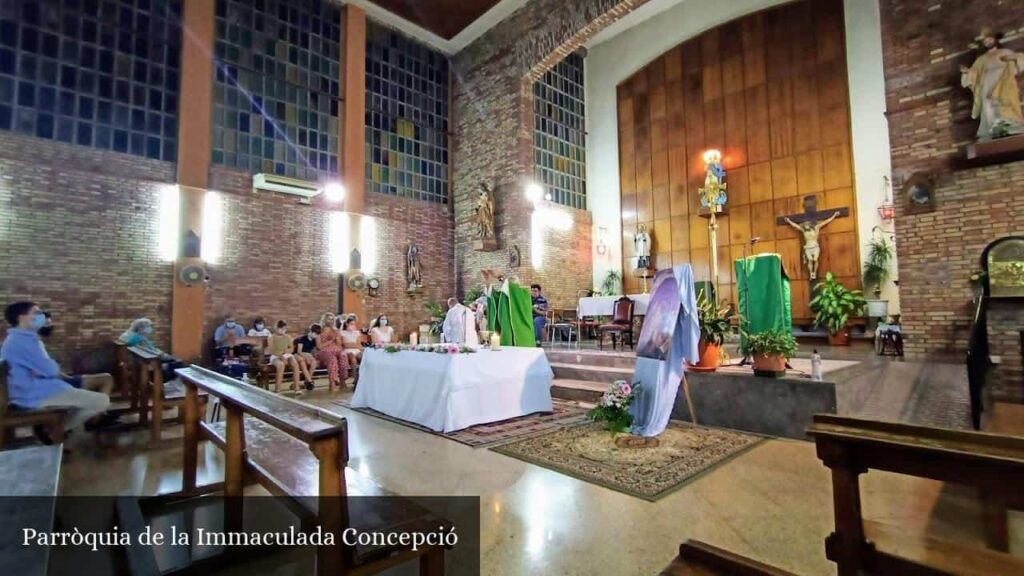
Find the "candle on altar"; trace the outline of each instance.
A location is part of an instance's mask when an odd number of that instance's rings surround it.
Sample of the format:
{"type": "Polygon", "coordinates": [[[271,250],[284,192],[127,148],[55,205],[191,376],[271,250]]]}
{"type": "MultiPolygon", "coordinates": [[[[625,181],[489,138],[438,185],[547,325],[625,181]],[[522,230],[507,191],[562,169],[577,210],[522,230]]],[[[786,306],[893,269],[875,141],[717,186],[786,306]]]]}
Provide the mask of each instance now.
{"type": "Polygon", "coordinates": [[[501,350],[501,338],[499,333],[493,332],[490,337],[490,346],[491,350],[501,350]]]}
{"type": "Polygon", "coordinates": [[[410,344],[414,346],[418,345],[418,334],[417,332],[413,332],[411,333],[410,334],[410,344]]]}

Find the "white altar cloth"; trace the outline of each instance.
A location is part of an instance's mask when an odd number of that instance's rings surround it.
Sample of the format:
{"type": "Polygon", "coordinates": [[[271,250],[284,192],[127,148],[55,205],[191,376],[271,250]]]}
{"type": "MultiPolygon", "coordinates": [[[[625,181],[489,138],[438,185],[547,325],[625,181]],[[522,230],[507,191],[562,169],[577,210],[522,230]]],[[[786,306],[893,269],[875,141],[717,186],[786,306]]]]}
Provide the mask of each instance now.
{"type": "Polygon", "coordinates": [[[554,375],[542,349],[506,347],[497,352],[485,349],[469,354],[443,354],[431,352],[402,351],[393,353],[372,349],[364,349],[358,385],[351,403],[352,408],[369,408],[390,416],[425,426],[435,431],[451,432],[477,424],[494,422],[539,412],[549,412],[553,409],[550,391],[554,375]]]}
{"type": "MultiPolygon", "coordinates": [[[[600,296],[580,298],[578,305],[577,312],[578,317],[613,316],[614,302],[623,296],[619,296],[600,296]]],[[[650,294],[636,294],[627,296],[634,301],[634,314],[640,316],[646,315],[648,305],[650,298],[650,294]]]]}

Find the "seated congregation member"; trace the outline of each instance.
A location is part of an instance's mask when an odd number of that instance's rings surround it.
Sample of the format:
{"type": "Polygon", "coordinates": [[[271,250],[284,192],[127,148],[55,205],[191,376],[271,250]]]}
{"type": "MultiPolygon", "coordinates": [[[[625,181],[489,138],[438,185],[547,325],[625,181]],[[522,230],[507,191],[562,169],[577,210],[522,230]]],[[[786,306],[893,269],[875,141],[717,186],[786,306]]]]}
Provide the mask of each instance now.
{"type": "MultiPolygon", "coordinates": [[[[61,377],[73,387],[103,393],[109,397],[113,389],[114,383],[113,376],[108,373],[84,374],[70,375],[62,372],[61,377]]],[[[54,331],[54,326],[51,313],[47,311],[42,312],[46,320],[44,325],[39,331],[40,340],[43,345],[43,352],[49,356],[45,346],[45,341],[49,339],[54,331]]],[[[112,415],[105,420],[114,421],[118,418],[112,415]]]]}
{"type": "Polygon", "coordinates": [[[327,369],[329,386],[332,391],[335,386],[339,387],[347,380],[349,371],[348,356],[342,347],[340,331],[335,328],[335,315],[331,313],[325,313],[321,319],[322,330],[317,339],[317,358],[327,369]]]}
{"type": "MultiPolygon", "coordinates": [[[[310,376],[315,373],[319,365],[316,355],[317,351],[316,345],[317,339],[323,328],[318,323],[313,323],[308,328],[306,333],[301,336],[294,339],[294,352],[299,363],[305,365],[305,369],[310,376]]],[[[306,384],[306,390],[312,390],[314,383],[311,376],[306,384]]]]}
{"type": "Polygon", "coordinates": [[[263,317],[258,317],[254,320],[253,327],[249,329],[247,336],[254,338],[268,338],[273,335],[270,330],[266,325],[263,317]]]}
{"type": "Polygon", "coordinates": [[[286,366],[291,368],[293,377],[293,392],[300,393],[300,376],[305,375],[307,385],[312,382],[312,376],[306,368],[306,363],[300,363],[297,356],[294,352],[294,341],[287,333],[287,323],[283,320],[278,320],[275,332],[268,340],[269,363],[276,368],[275,392],[280,392],[286,366]]]}
{"type": "Polygon", "coordinates": [[[354,315],[350,315],[345,320],[341,335],[342,346],[347,354],[350,366],[358,365],[361,355],[364,336],[357,326],[354,315]]]}
{"type": "Polygon", "coordinates": [[[386,315],[380,315],[373,323],[369,331],[369,335],[371,339],[372,344],[377,345],[381,345],[388,344],[394,341],[394,329],[389,325],[389,321],[386,315]]]}
{"type": "Polygon", "coordinates": [[[170,382],[177,378],[174,369],[187,366],[187,364],[164,352],[152,343],[150,337],[153,332],[153,322],[148,318],[143,317],[133,320],[128,329],[120,335],[119,339],[129,347],[137,347],[161,356],[161,368],[164,382],[170,382]]]}
{"type": "MultiPolygon", "coordinates": [[[[8,384],[9,403],[21,408],[32,409],[51,407],[71,407],[71,412],[65,426],[69,430],[74,430],[107,411],[110,403],[109,397],[101,393],[74,387],[63,379],[59,365],[48,356],[37,332],[46,324],[46,318],[34,302],[22,301],[6,306],[5,318],[10,327],[0,350],[0,356],[9,366],[8,384]]],[[[53,442],[38,429],[37,434],[44,443],[53,442]]]]}
{"type": "Polygon", "coordinates": [[[544,327],[546,323],[546,315],[548,308],[548,302],[541,292],[542,290],[540,284],[531,284],[531,290],[532,304],[534,331],[537,346],[540,346],[544,327]]]}
{"type": "Polygon", "coordinates": [[[216,350],[219,357],[235,355],[246,355],[251,353],[251,346],[244,343],[239,343],[239,340],[245,337],[246,333],[242,326],[238,325],[233,314],[226,315],[224,323],[217,327],[214,333],[214,338],[216,350]]]}

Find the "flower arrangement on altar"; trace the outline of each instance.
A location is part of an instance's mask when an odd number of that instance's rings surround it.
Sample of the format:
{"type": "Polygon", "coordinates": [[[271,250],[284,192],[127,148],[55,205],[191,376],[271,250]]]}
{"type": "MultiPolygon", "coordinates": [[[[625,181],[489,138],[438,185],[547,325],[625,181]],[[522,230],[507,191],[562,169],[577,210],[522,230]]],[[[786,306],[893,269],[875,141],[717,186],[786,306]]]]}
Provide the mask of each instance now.
{"type": "Polygon", "coordinates": [[[374,346],[375,349],[382,350],[388,353],[395,353],[403,351],[433,353],[454,355],[476,353],[475,349],[467,346],[454,344],[420,344],[416,345],[406,344],[379,344],[374,346]]]}
{"type": "Polygon", "coordinates": [[[629,412],[629,408],[636,396],[639,385],[632,385],[625,380],[616,380],[604,393],[597,406],[590,410],[587,414],[588,419],[598,422],[604,422],[606,429],[613,435],[628,432],[633,424],[634,416],[629,412]]]}

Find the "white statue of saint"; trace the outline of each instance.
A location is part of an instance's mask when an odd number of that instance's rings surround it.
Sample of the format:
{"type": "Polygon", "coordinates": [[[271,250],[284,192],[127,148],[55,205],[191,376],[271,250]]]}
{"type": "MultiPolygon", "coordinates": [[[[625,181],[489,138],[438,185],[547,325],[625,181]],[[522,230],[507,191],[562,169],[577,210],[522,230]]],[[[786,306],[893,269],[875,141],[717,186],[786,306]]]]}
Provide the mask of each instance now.
{"type": "Polygon", "coordinates": [[[977,135],[980,140],[987,140],[997,136],[1015,134],[1024,131],[1024,117],[1017,77],[1024,69],[1024,55],[1002,47],[1000,43],[1001,35],[984,29],[982,36],[983,53],[976,59],[971,67],[961,66],[961,84],[973,91],[974,97],[972,111],[972,118],[980,118],[977,135]]]}
{"type": "Polygon", "coordinates": [[[652,240],[650,235],[647,231],[646,225],[641,224],[636,235],[634,237],[634,244],[637,257],[637,268],[645,269],[650,267],[650,253],[652,240]]]}

